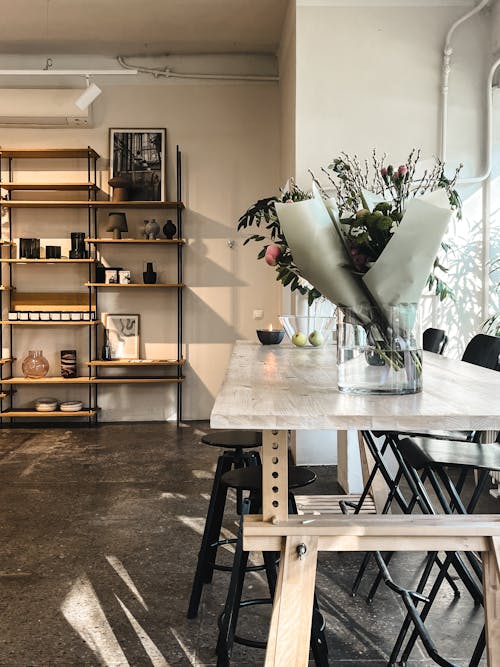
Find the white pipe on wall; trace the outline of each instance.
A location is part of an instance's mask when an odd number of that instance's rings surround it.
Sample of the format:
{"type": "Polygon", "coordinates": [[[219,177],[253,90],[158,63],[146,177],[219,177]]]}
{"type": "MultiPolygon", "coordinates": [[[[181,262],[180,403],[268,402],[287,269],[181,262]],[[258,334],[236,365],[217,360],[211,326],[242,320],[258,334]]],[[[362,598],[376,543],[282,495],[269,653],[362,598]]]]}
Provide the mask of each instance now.
{"type": "Polygon", "coordinates": [[[448,93],[449,81],[449,77],[451,69],[451,57],[453,53],[451,42],[455,30],[463,23],[482,10],[488,4],[490,0],[481,0],[475,7],[454,22],[447,33],[443,52],[441,97],[441,122],[440,145],[440,158],[444,163],[446,159],[447,131],[448,93]]]}
{"type": "MultiPolygon", "coordinates": [[[[485,163],[483,171],[477,176],[458,180],[460,185],[477,184],[484,183],[482,203],[482,283],[483,287],[481,303],[483,321],[488,316],[489,298],[488,286],[489,280],[489,273],[490,229],[489,221],[491,202],[491,188],[488,180],[492,169],[493,149],[492,143],[493,131],[493,81],[496,71],[500,65],[500,57],[492,64],[487,79],[485,91],[486,95],[485,106],[486,123],[485,132],[485,163]]],[[[458,26],[477,14],[488,4],[490,0],[481,0],[476,6],[453,23],[446,36],[443,54],[441,95],[441,117],[440,154],[441,160],[445,163],[446,157],[448,114],[448,99],[449,77],[451,69],[451,58],[453,51],[451,44],[451,39],[458,26]]]]}

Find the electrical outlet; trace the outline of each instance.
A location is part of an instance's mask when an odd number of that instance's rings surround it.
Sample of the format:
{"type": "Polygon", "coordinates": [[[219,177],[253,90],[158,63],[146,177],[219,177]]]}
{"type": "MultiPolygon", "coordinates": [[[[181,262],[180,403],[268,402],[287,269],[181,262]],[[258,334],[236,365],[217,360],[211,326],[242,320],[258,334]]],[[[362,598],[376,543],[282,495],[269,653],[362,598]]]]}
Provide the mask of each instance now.
{"type": "Polygon", "coordinates": [[[263,319],[264,315],[264,313],[263,309],[257,309],[253,311],[253,318],[254,320],[258,320],[263,319]]]}

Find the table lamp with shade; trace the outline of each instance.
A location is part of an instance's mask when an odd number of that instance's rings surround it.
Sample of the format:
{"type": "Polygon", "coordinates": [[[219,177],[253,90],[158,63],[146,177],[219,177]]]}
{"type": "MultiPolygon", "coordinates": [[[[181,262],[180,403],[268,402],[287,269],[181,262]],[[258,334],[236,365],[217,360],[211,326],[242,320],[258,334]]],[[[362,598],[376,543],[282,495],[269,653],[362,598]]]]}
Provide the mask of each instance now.
{"type": "Polygon", "coordinates": [[[108,218],[108,223],[106,231],[113,232],[113,239],[119,240],[122,238],[121,234],[128,231],[126,216],[124,212],[110,212],[108,218]]]}

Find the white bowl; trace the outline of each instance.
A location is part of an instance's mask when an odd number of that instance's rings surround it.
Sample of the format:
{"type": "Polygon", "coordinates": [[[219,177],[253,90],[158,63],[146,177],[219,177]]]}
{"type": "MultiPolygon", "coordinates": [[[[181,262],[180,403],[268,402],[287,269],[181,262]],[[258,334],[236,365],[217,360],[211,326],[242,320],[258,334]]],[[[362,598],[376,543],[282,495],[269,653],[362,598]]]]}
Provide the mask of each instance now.
{"type": "Polygon", "coordinates": [[[81,410],[82,410],[83,405],[82,401],[65,401],[60,404],[60,410],[63,412],[77,412],[81,410]]]}
{"type": "Polygon", "coordinates": [[[321,316],[309,315],[305,316],[291,315],[282,315],[279,319],[290,341],[298,347],[315,348],[333,343],[333,329],[335,322],[335,316],[321,316]]]}
{"type": "Polygon", "coordinates": [[[37,399],[35,403],[35,410],[41,412],[51,412],[57,410],[58,402],[56,398],[42,397],[44,398],[37,399]]]}

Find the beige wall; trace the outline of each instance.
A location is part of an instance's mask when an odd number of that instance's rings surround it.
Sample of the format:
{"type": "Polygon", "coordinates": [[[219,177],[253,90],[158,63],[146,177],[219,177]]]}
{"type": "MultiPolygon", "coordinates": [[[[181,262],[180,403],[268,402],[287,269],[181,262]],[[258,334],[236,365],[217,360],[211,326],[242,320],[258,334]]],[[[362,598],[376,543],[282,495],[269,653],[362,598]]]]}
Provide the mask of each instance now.
{"type": "MultiPolygon", "coordinates": [[[[180,144],[183,154],[184,235],[188,241],[184,256],[185,275],[184,318],[187,367],[184,388],[184,418],[189,419],[207,418],[224,373],[234,339],[254,337],[256,325],[252,315],[254,309],[263,309],[265,323],[271,322],[278,312],[279,290],[272,272],[256,261],[255,247],[243,247],[234,224],[241,213],[259,197],[275,192],[279,182],[279,93],[277,84],[191,85],[155,85],[101,86],[105,92],[94,104],[95,128],[87,130],[38,130],[0,129],[0,144],[4,147],[55,147],[92,145],[105,159],[108,155],[108,131],[110,127],[167,127],[168,139],[169,196],[174,197],[175,145],[180,144]],[[231,250],[227,241],[235,239],[237,244],[231,250]]],[[[175,294],[156,290],[152,292],[100,294],[100,309],[109,312],[141,313],[141,356],[175,355],[175,294]]],[[[99,389],[103,420],[169,419],[175,417],[175,388],[158,385],[120,386],[99,389]]],[[[80,211],[59,212],[30,210],[16,213],[16,236],[67,237],[70,231],[86,230],[86,214],[80,211]]],[[[80,362],[86,357],[86,336],[67,330],[26,329],[16,336],[15,355],[21,360],[27,348],[42,348],[51,363],[51,374],[58,374],[59,349],[78,346],[80,362]]],[[[41,267],[18,267],[15,272],[21,289],[79,290],[87,277],[84,269],[41,267]]],[[[143,260],[157,259],[162,278],[173,278],[176,266],[172,249],[146,254],[135,245],[128,249],[105,250],[110,266],[117,262],[137,275],[143,271],[143,260]]],[[[60,163],[42,165],[50,173],[36,174],[42,163],[24,163],[25,173],[17,179],[39,176],[42,180],[77,177],[78,163],[65,163],[69,171],[59,173],[60,163]]],[[[61,398],[86,397],[86,390],[60,387],[47,392],[61,398]]],[[[127,212],[131,237],[150,212],[127,212]]],[[[16,397],[18,407],[48,390],[28,388],[16,397]]],[[[107,188],[107,159],[100,160],[102,187],[107,188]]],[[[163,224],[169,215],[160,211],[159,221],[163,224]]],[[[19,362],[13,372],[21,375],[19,362]]]]}

